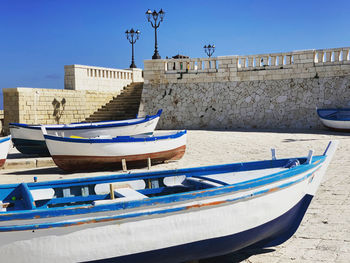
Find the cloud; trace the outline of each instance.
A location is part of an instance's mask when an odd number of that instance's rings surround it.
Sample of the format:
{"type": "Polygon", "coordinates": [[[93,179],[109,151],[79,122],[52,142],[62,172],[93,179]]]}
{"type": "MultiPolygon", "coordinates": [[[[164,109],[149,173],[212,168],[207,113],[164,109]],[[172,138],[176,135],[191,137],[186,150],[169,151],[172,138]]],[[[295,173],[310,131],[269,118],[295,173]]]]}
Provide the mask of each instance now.
{"type": "Polygon", "coordinates": [[[56,74],[52,73],[54,74],[49,74],[44,77],[47,79],[59,79],[62,77],[60,75],[56,74]]]}

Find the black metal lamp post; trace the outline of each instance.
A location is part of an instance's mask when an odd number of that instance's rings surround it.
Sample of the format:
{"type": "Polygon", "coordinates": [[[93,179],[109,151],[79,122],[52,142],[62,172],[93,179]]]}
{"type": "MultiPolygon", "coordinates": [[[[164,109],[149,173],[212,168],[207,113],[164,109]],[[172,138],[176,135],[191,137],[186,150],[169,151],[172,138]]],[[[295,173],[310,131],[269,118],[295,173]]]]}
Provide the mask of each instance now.
{"type": "Polygon", "coordinates": [[[161,58],[158,52],[157,37],[157,28],[161,25],[159,24],[163,21],[165,13],[161,8],[159,12],[156,12],[154,9],[153,13],[149,8],[146,13],[146,15],[148,22],[150,22],[152,26],[155,30],[155,47],[154,54],[152,57],[152,59],[159,59],[161,58]],[[150,19],[153,18],[154,22],[154,24],[152,20],[150,19]]]}
{"type": "Polygon", "coordinates": [[[130,68],[137,68],[134,62],[134,45],[139,38],[140,32],[141,31],[137,30],[135,31],[133,28],[129,31],[128,29],[125,33],[127,38],[132,46],[132,62],[130,66],[130,68]]]}
{"type": "Polygon", "coordinates": [[[209,57],[213,56],[212,55],[215,51],[215,46],[214,44],[212,45],[209,44],[208,47],[206,44],[204,47],[205,52],[208,56],[209,57]]]}

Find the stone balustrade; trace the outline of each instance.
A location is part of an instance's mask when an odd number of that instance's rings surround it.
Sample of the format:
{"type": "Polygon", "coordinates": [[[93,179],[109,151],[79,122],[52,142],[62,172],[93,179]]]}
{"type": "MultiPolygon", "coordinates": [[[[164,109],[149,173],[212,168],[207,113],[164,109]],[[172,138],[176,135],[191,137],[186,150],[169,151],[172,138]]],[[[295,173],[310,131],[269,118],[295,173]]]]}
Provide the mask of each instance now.
{"type": "Polygon", "coordinates": [[[294,56],[297,54],[289,53],[284,53],[266,54],[250,56],[238,56],[237,59],[237,69],[246,69],[253,70],[259,68],[264,68],[269,67],[269,68],[285,66],[294,64],[294,56]]]}
{"type": "Polygon", "coordinates": [[[132,80],[132,72],[128,70],[113,69],[109,69],[97,67],[85,66],[83,67],[86,67],[86,72],[88,77],[97,78],[103,78],[118,79],[123,80],[121,79],[128,80],[132,80]]]}
{"type": "Polygon", "coordinates": [[[144,72],[145,84],[152,83],[169,83],[188,82],[192,83],[197,82],[238,81],[268,80],[283,79],[287,77],[300,78],[307,78],[322,74],[327,74],[328,71],[341,71],[350,65],[349,52],[350,47],[342,48],[296,51],[288,52],[264,54],[240,56],[223,56],[208,58],[175,59],[153,60],[146,60],[144,72]],[[332,69],[326,67],[333,66],[332,69]],[[320,66],[324,67],[321,70],[320,66]]]}
{"type": "Polygon", "coordinates": [[[314,55],[314,62],[317,66],[318,65],[325,63],[329,63],[333,64],[334,63],[348,61],[350,60],[349,53],[349,48],[337,48],[335,49],[327,49],[315,50],[314,55]]]}
{"type": "Polygon", "coordinates": [[[114,91],[118,92],[124,87],[128,85],[133,82],[143,82],[142,69],[128,69],[126,70],[110,68],[89,66],[83,65],[68,65],[64,67],[65,71],[65,89],[76,90],[93,90],[110,91],[114,91]]]}
{"type": "Polygon", "coordinates": [[[218,68],[218,63],[217,65],[218,59],[216,58],[198,58],[194,59],[169,59],[165,64],[165,71],[169,72],[198,72],[196,71],[203,72],[216,72],[218,68]]]}

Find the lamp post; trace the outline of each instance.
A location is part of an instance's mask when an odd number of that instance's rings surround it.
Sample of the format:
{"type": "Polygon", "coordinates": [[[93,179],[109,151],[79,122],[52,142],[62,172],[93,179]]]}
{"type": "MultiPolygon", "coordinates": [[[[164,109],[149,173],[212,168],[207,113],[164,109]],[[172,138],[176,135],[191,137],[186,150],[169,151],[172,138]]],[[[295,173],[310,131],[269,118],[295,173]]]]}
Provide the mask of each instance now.
{"type": "Polygon", "coordinates": [[[154,54],[152,57],[152,59],[159,59],[161,58],[158,52],[157,37],[157,28],[161,25],[159,24],[163,21],[165,13],[161,8],[159,12],[156,12],[154,9],[153,13],[149,8],[146,13],[146,15],[148,22],[150,22],[152,26],[155,30],[155,47],[154,54]],[[153,21],[150,19],[153,18],[153,21]],[[153,22],[154,20],[154,24],[153,22]]]}
{"type": "Polygon", "coordinates": [[[206,44],[204,47],[205,52],[208,56],[210,58],[215,51],[215,46],[214,44],[212,45],[209,44],[208,47],[206,44]]]}
{"type": "Polygon", "coordinates": [[[130,68],[137,68],[134,62],[134,45],[139,38],[140,32],[141,31],[137,30],[136,31],[132,28],[130,31],[128,30],[125,32],[126,36],[126,37],[132,46],[132,62],[130,66],[130,68]]]}

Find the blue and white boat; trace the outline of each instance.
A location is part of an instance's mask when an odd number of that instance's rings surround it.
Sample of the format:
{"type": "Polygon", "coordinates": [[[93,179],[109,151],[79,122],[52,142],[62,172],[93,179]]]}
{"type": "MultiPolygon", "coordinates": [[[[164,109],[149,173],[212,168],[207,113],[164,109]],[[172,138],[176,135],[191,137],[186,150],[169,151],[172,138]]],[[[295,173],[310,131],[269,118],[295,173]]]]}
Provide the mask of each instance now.
{"type": "Polygon", "coordinates": [[[317,109],[317,113],[323,125],[331,129],[341,131],[350,131],[350,111],[349,107],[344,109],[317,109]]]}
{"type": "MultiPolygon", "coordinates": [[[[160,109],[156,115],[139,118],[117,121],[109,121],[86,123],[77,123],[57,125],[44,125],[48,134],[65,137],[76,136],[87,138],[91,138],[103,135],[116,136],[127,136],[148,133],[153,133],[161,115],[162,111],[160,109]]],[[[50,155],[45,142],[41,129],[41,125],[31,125],[19,123],[10,123],[9,126],[14,146],[22,153],[27,154],[38,154],[44,156],[48,156],[50,155]]]]}
{"type": "Polygon", "coordinates": [[[336,149],[337,142],[330,142],[323,155],[313,156],[311,151],[307,157],[286,159],[276,159],[274,155],[271,160],[172,170],[120,174],[98,177],[4,185],[0,185],[0,197],[2,210],[0,214],[0,255],[3,262],[87,262],[101,260],[109,262],[182,262],[229,253],[245,248],[261,248],[279,245],[289,239],[297,229],[323,177],[336,149]]]}
{"type": "Polygon", "coordinates": [[[113,138],[109,136],[100,136],[96,138],[75,138],[47,135],[45,127],[42,127],[43,134],[52,159],[58,167],[66,171],[80,171],[121,168],[123,160],[127,163],[134,166],[147,166],[148,161],[153,164],[173,160],[178,160],[182,158],[185,152],[186,146],[186,140],[187,134],[186,130],[182,131],[158,131],[151,134],[144,134],[129,136],[119,136],[113,138]]]}

